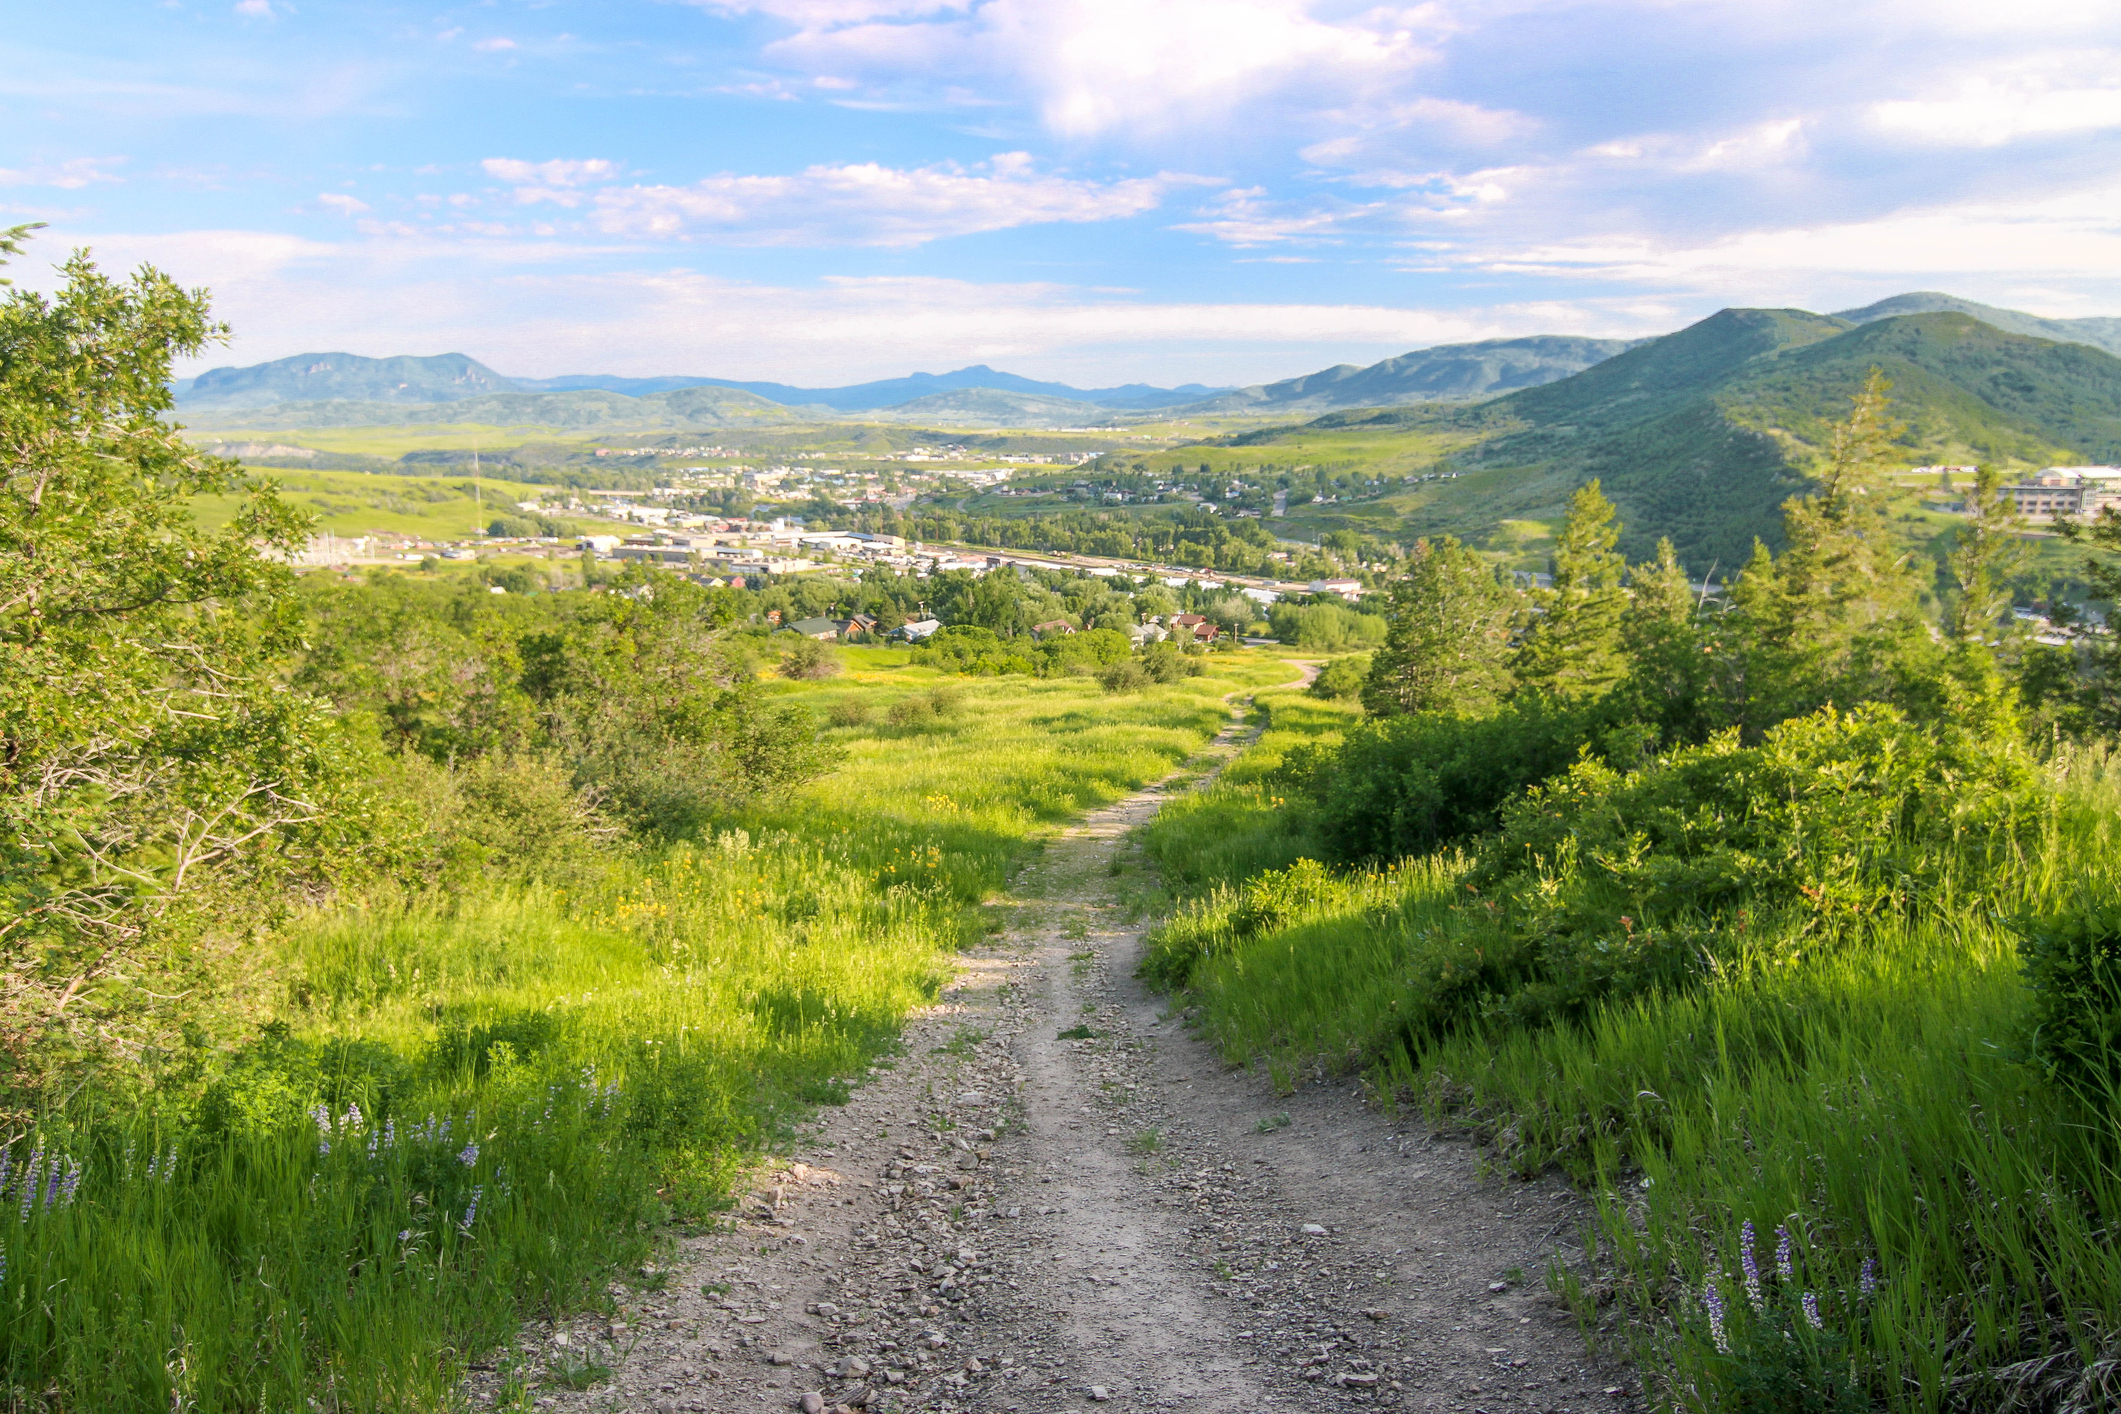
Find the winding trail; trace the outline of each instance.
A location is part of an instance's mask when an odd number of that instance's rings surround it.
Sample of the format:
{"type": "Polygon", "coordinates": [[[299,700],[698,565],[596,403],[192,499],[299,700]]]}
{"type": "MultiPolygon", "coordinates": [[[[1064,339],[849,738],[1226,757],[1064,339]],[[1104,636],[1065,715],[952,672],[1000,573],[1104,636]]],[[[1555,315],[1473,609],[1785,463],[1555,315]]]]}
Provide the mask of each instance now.
{"type": "MultiPolygon", "coordinates": [[[[579,1393],[543,1384],[536,1406],[586,1411],[1035,1411],[1111,1407],[1197,1411],[1340,1410],[1355,1404],[1422,1411],[1621,1411],[1643,1407],[1628,1372],[1598,1363],[1541,1277],[1552,1254],[1584,1225],[1581,1197],[1556,1180],[1524,1183],[1486,1175],[1472,1147],[1364,1103],[1352,1084],[1324,1081],[1278,1097],[1261,1073],[1233,1069],[1133,978],[1144,925],[1127,921],[1116,862],[1142,863],[1128,834],[1156,813],[1176,777],[1096,812],[1050,843],[1017,880],[1008,932],[970,955],[940,1003],[908,1024],[905,1056],[877,1068],[844,1108],[826,1112],[800,1158],[774,1168],[726,1226],[687,1242],[662,1292],[625,1294],[620,1319],[525,1332],[534,1359],[612,1365],[613,1377],[579,1393]]],[[[1255,736],[1241,710],[1206,753],[1218,769],[1255,736]]]]}

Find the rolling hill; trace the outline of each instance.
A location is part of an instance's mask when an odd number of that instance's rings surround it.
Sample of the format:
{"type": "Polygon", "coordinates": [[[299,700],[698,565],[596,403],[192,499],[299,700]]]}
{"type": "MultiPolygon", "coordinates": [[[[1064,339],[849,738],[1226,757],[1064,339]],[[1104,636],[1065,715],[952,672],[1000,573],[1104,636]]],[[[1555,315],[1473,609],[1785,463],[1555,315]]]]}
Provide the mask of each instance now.
{"type": "Polygon", "coordinates": [[[1884,299],[1863,308],[1837,312],[1837,317],[1857,325],[1899,315],[1946,312],[1965,313],[1986,324],[2008,332],[2066,342],[2083,343],[2121,356],[2121,319],[2106,317],[2056,319],[1995,307],[1937,292],[1913,292],[1884,299]]]}
{"type": "Polygon", "coordinates": [[[1089,390],[1035,380],[977,365],[940,375],[924,373],[848,386],[818,388],[689,376],[635,378],[610,375],[568,375],[545,379],[511,378],[461,354],[372,358],[345,353],[314,353],[238,368],[217,368],[173,384],[179,405],[186,409],[267,407],[283,403],[371,403],[434,404],[508,393],[607,393],[633,398],[704,388],[738,391],[784,407],[854,412],[899,408],[926,397],[970,390],[990,390],[1113,407],[1162,407],[1228,391],[1196,384],[1164,389],[1141,383],[1089,390]]]}
{"type": "Polygon", "coordinates": [[[2013,334],[1958,311],[1895,315],[1860,323],[1798,310],[1731,309],[1564,379],[1469,407],[1432,407],[1331,414],[1298,428],[1270,429],[1230,440],[1232,445],[1259,446],[1327,431],[1441,447],[1428,465],[1460,476],[1404,498],[1394,528],[1402,537],[1444,531],[1484,537],[1506,520],[1552,517],[1581,482],[1599,476],[1628,523],[1624,548],[1639,557],[1668,534],[1696,572],[1742,563],[1755,536],[1776,540],[1781,502],[1804,487],[1827,436],[1870,368],[1879,367],[1894,382],[1893,413],[1908,424],[1900,446],[1907,465],[1982,462],[2021,468],[2057,462],[2121,461],[2121,359],[2089,345],[2013,334]]]}
{"type": "Polygon", "coordinates": [[[1606,340],[1566,336],[1533,336],[1436,347],[1404,354],[1366,367],[1345,364],[1288,380],[1248,387],[1174,410],[1182,414],[1322,411],[1355,407],[1374,407],[1488,396],[1561,380],[1625,351],[1641,341],[1606,340]]]}
{"type": "Polygon", "coordinates": [[[264,405],[180,405],[179,415],[188,426],[266,431],[302,428],[410,426],[466,424],[546,427],[578,431],[619,432],[744,427],[812,420],[820,416],[817,411],[787,408],[749,393],[718,387],[690,387],[633,397],[614,392],[589,389],[544,393],[502,392],[429,403],[341,400],[275,403],[264,405]]]}

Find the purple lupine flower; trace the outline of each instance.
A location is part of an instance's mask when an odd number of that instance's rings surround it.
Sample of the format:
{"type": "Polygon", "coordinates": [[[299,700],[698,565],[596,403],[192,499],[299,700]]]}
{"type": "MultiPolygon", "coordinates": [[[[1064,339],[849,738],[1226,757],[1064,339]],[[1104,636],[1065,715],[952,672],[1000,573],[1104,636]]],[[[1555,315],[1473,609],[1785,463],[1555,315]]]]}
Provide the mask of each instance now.
{"type": "Polygon", "coordinates": [[[173,1143],[167,1155],[162,1174],[162,1180],[166,1185],[173,1176],[178,1160],[178,1150],[177,1145],[173,1143]]]}
{"type": "Polygon", "coordinates": [[[471,1167],[476,1164],[479,1156],[479,1146],[474,1140],[456,1155],[458,1159],[465,1167],[471,1167]]]}
{"type": "Polygon", "coordinates": [[[1711,1336],[1720,1353],[1729,1354],[1731,1347],[1725,1328],[1725,1305],[1715,1282],[1711,1279],[1705,1283],[1702,1300],[1708,1315],[1711,1336]]]}
{"type": "Polygon", "coordinates": [[[13,1161],[11,1146],[0,1147],[0,1193],[4,1193],[11,1173],[13,1161]]]}
{"type": "Polygon", "coordinates": [[[1784,1280],[1794,1280],[1794,1273],[1792,1259],[1792,1238],[1787,1226],[1778,1225],[1777,1230],[1778,1240],[1775,1257],[1778,1272],[1784,1280]]]}
{"type": "Polygon", "coordinates": [[[1875,1295],[1879,1286],[1878,1271],[1878,1264],[1875,1258],[1867,1258],[1862,1265],[1859,1275],[1859,1292],[1866,1297],[1875,1295]]]}
{"type": "Polygon", "coordinates": [[[1744,1288],[1749,1302],[1757,1314],[1764,1314],[1765,1307],[1760,1275],[1755,1255],[1756,1234],[1753,1222],[1749,1219],[1743,1223],[1741,1233],[1741,1260],[1744,1288]]]}
{"type": "Polygon", "coordinates": [[[475,1219],[479,1203],[483,1195],[483,1186],[475,1186],[470,1201],[462,1218],[458,1224],[460,1232],[468,1235],[475,1219]]]}
{"type": "Polygon", "coordinates": [[[395,1149],[397,1142],[394,1117],[387,1119],[384,1128],[384,1144],[386,1148],[395,1149]]]}
{"type": "Polygon", "coordinates": [[[1802,1294],[1801,1305],[1805,1319],[1816,1330],[1824,1330],[1824,1324],[1819,1308],[1816,1295],[1809,1290],[1802,1294]]]}
{"type": "Polygon", "coordinates": [[[358,1129],[362,1125],[363,1117],[357,1103],[350,1101],[348,1108],[341,1121],[342,1127],[358,1129]]]}
{"type": "Polygon", "coordinates": [[[320,1156],[328,1155],[330,1151],[331,1118],[328,1109],[320,1102],[312,1108],[310,1115],[315,1123],[319,1133],[318,1152],[320,1156]]]}
{"type": "Polygon", "coordinates": [[[82,1166],[77,1162],[70,1161],[61,1192],[61,1207],[70,1207],[76,1197],[82,1174],[82,1166]]]}
{"type": "Polygon", "coordinates": [[[21,1180],[22,1190],[20,1205],[20,1217],[25,1223],[30,1216],[35,1201],[43,1155],[43,1144],[40,1137],[33,1150],[21,1180]]]}

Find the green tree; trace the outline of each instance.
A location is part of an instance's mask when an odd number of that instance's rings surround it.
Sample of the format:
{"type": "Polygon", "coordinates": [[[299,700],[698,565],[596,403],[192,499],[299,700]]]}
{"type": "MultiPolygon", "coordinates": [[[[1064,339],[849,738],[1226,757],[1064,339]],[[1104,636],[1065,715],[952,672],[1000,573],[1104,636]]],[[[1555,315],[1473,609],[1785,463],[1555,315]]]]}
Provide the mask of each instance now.
{"type": "Polygon", "coordinates": [[[151,980],[142,945],[181,969],[181,943],[229,881],[311,863],[350,756],[346,741],[321,704],[286,689],[277,669],[301,631],[287,558],[307,542],[310,522],[278,500],[270,483],[248,486],[237,463],[198,454],[167,421],[171,362],[223,337],[202,292],[184,290],[151,267],[113,281],[77,252],[55,297],[13,292],[0,305],[0,919],[13,967],[0,1015],[0,1051],[23,1058],[112,1030],[114,1016],[146,1013],[151,980]],[[189,498],[202,493],[243,497],[227,525],[206,531],[194,519],[189,498]]]}
{"type": "Polygon", "coordinates": [[[1629,669],[1624,688],[1632,717],[1656,725],[1662,742],[1703,742],[1722,720],[1717,674],[1720,660],[1714,634],[1699,616],[1700,599],[1680,564],[1671,540],[1659,540],[1655,559],[1630,571],[1627,604],[1619,633],[1629,669]]]}
{"type": "Polygon", "coordinates": [[[1892,460],[1890,446],[1903,429],[1887,412],[1890,385],[1875,368],[1852,400],[1851,416],[1835,429],[1816,492],[1784,503],[1786,552],[1774,558],[1760,545],[1732,591],[1740,645],[1747,726],[1755,732],[1831,701],[1900,700],[1935,673],[1929,626],[1918,614],[1919,586],[1911,555],[1895,540],[1887,517],[1882,473],[1892,460]]]}
{"type": "Polygon", "coordinates": [[[2004,477],[1992,467],[1979,467],[1965,503],[1967,517],[1947,564],[1957,592],[1950,609],[1949,626],[1953,637],[1962,641],[1986,642],[1995,637],[2011,604],[2011,580],[2029,557],[2024,537],[2025,522],[2013,499],[2002,492],[2004,477]]]}
{"type": "Polygon", "coordinates": [[[1510,641],[1523,596],[1500,581],[1492,567],[1454,537],[1418,543],[1402,577],[1389,588],[1386,640],[1374,655],[1361,698],[1366,709],[1377,716],[1444,710],[1478,710],[1490,704],[1510,686],[1510,641]]]}
{"type": "Polygon", "coordinates": [[[1599,696],[1621,679],[1627,666],[1622,651],[1622,617],[1628,601],[1622,585],[1626,562],[1615,550],[1620,529],[1613,504],[1604,495],[1596,478],[1573,494],[1551,565],[1551,586],[1532,595],[1538,613],[1512,663],[1520,684],[1565,699],[1599,696]]]}

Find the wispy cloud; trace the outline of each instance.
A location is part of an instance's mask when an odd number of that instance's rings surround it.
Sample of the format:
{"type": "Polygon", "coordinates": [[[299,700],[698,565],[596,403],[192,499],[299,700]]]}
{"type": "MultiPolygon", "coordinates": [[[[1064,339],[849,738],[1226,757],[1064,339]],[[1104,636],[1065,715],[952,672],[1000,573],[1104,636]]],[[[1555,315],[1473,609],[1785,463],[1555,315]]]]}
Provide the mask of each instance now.
{"type": "Polygon", "coordinates": [[[83,157],[19,168],[0,168],[0,186],[28,186],[76,190],[100,183],[115,183],[124,179],[105,169],[123,164],[127,159],[120,157],[83,157]]]}
{"type": "Polygon", "coordinates": [[[1103,182],[1071,178],[1039,169],[1029,154],[1016,151],[970,165],[950,163],[907,169],[872,163],[817,165],[791,175],[720,175],[685,186],[608,187],[594,193],[594,222],[608,234],[676,239],[710,237],[720,242],[752,245],[909,247],[941,239],[1037,224],[1097,222],[1133,216],[1157,208],[1168,189],[1200,180],[1174,174],[1103,182]]]}

